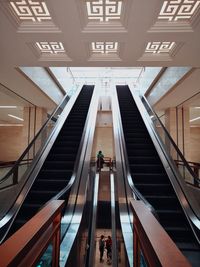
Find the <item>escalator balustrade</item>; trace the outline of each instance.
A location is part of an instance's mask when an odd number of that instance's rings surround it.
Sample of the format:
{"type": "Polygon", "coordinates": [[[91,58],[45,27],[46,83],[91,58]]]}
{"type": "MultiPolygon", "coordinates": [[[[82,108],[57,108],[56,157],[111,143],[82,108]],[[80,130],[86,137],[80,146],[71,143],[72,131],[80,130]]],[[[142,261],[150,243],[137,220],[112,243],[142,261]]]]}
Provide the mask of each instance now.
{"type": "MultiPolygon", "coordinates": [[[[11,228],[9,235],[13,233],[18,229],[35,214],[43,205],[67,186],[71,178],[73,171],[75,162],[87,115],[88,111],[94,88],[94,86],[84,86],[79,95],[59,134],[48,155],[42,167],[29,192],[11,228]]],[[[65,194],[65,199],[69,196],[69,191],[67,197],[65,194]]]]}

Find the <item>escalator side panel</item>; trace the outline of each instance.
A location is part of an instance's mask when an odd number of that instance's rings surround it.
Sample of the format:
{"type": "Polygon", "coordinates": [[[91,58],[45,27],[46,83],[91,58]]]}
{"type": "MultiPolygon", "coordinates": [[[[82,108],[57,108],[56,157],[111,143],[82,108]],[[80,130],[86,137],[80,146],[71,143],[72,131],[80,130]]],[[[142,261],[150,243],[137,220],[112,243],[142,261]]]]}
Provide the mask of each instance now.
{"type": "Polygon", "coordinates": [[[94,86],[84,86],[79,95],[59,134],[48,155],[24,202],[14,222],[9,234],[10,235],[18,229],[35,214],[43,205],[67,186],[71,178],[74,168],[75,161],[83,131],[88,111],[94,88],[94,86]]]}
{"type": "Polygon", "coordinates": [[[124,135],[130,170],[134,185],[155,209],[159,217],[161,224],[173,240],[184,252],[189,250],[198,251],[199,254],[199,248],[197,244],[192,231],[187,220],[167,174],[155,148],[138,109],[130,91],[128,86],[117,86],[117,92],[121,116],[124,135]]]}

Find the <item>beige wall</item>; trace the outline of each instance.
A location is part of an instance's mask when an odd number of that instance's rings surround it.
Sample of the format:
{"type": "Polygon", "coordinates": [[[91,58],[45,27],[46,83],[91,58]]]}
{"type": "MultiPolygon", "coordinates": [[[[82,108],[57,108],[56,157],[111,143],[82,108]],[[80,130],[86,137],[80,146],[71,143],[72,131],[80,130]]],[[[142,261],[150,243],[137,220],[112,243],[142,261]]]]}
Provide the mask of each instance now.
{"type": "MultiPolygon", "coordinates": [[[[24,108],[24,112],[23,116],[24,120],[23,122],[23,126],[8,126],[0,127],[0,161],[16,161],[21,155],[27,146],[44,123],[45,122],[47,118],[47,114],[45,109],[36,107],[36,112],[34,108],[24,108]]],[[[36,142],[38,143],[36,145],[40,147],[40,142],[36,142]]],[[[37,151],[37,147],[35,147],[35,150],[31,150],[35,152],[37,151]]],[[[33,156],[30,152],[29,157],[32,158],[33,156]]]]}
{"type": "Polygon", "coordinates": [[[111,127],[96,127],[95,132],[93,147],[92,157],[96,157],[97,152],[100,150],[102,151],[105,157],[110,157],[113,159],[114,154],[113,143],[113,128],[111,127]]]}
{"type": "Polygon", "coordinates": [[[200,164],[200,127],[190,127],[190,156],[188,160],[191,161],[195,162],[199,162],[200,164]]]}
{"type": "Polygon", "coordinates": [[[113,136],[112,117],[112,112],[110,111],[98,111],[97,118],[95,133],[94,137],[93,148],[92,157],[96,157],[98,151],[101,150],[103,153],[105,157],[111,157],[113,160],[114,154],[114,141],[113,136]]]}
{"type": "Polygon", "coordinates": [[[24,150],[27,144],[27,139],[26,141],[23,137],[23,127],[21,126],[12,126],[8,127],[0,127],[0,152],[1,150],[0,157],[0,161],[14,161],[19,158],[19,157],[24,150]]]}

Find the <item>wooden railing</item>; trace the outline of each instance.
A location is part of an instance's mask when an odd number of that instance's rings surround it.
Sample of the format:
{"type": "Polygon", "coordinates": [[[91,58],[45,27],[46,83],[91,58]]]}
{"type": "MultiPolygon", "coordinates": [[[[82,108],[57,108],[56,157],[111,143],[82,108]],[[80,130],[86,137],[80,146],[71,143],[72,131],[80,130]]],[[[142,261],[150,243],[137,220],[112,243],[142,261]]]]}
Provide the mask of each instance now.
{"type": "Polygon", "coordinates": [[[52,254],[51,267],[59,267],[60,237],[60,230],[61,212],[64,206],[64,201],[60,200],[53,200],[48,204],[14,234],[0,246],[0,267],[28,267],[35,266],[38,262],[46,250],[50,243],[53,248],[52,254]]]}
{"type": "MultiPolygon", "coordinates": [[[[109,167],[110,170],[112,170],[113,164],[112,158],[110,157],[105,157],[103,158],[104,160],[104,164],[109,167]]],[[[95,163],[97,160],[95,157],[92,157],[91,160],[91,162],[95,163]]]]}
{"type": "Polygon", "coordinates": [[[181,267],[192,267],[188,261],[168,235],[151,212],[145,205],[142,201],[136,201],[131,201],[131,207],[133,212],[134,222],[133,220],[134,232],[134,267],[140,267],[141,253],[143,254],[146,262],[149,267],[181,267]]]}

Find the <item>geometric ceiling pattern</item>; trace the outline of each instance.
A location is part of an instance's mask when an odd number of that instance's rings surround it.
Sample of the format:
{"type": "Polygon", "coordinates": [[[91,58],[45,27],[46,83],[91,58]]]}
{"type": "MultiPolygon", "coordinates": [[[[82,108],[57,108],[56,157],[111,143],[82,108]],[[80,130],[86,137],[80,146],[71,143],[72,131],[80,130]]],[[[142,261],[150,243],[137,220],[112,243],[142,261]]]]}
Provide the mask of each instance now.
{"type": "Polygon", "coordinates": [[[163,61],[172,61],[175,55],[181,47],[182,44],[180,43],[164,41],[154,41],[152,42],[148,42],[145,49],[143,56],[138,60],[141,61],[158,61],[162,60],[163,61]]]}
{"type": "Polygon", "coordinates": [[[51,13],[48,6],[46,2],[41,0],[10,0],[6,1],[2,1],[2,7],[12,21],[16,28],[18,32],[59,32],[58,28],[53,21],[51,13]]]}
{"type": "Polygon", "coordinates": [[[30,48],[32,48],[33,51],[40,61],[71,61],[71,60],[66,53],[66,51],[62,42],[53,41],[49,42],[43,41],[42,42],[30,43],[28,44],[30,48]]]}
{"type": "Polygon", "coordinates": [[[53,54],[65,53],[65,50],[63,44],[60,42],[36,42],[36,46],[41,53],[44,54],[48,53],[53,54]]]}
{"type": "MultiPolygon", "coordinates": [[[[142,66],[141,64],[154,65],[161,64],[176,65],[193,65],[198,66],[200,61],[199,51],[200,43],[200,27],[199,23],[200,17],[200,0],[151,0],[149,1],[141,0],[62,0],[58,1],[52,0],[0,0],[0,29],[6,37],[1,39],[1,46],[7,51],[11,61],[15,61],[15,65],[45,65],[45,61],[48,61],[47,66],[51,60],[55,64],[63,66],[65,60],[68,66],[115,66],[142,66]],[[13,44],[13,39],[18,40],[13,44]],[[24,56],[19,56],[21,52],[24,56]]],[[[4,58],[3,48],[0,52],[4,58]]]]}
{"type": "Polygon", "coordinates": [[[111,32],[115,31],[126,32],[129,11],[132,4],[132,0],[76,0],[82,26],[82,32],[111,32]]]}
{"type": "Polygon", "coordinates": [[[95,1],[89,0],[91,1],[86,1],[87,11],[88,19],[91,20],[95,20],[101,22],[108,22],[114,20],[120,20],[121,16],[122,6],[122,1],[120,0],[114,0],[116,1],[110,0],[101,0],[95,1]]]}
{"type": "Polygon", "coordinates": [[[172,0],[168,1],[164,1],[160,12],[158,18],[160,20],[167,20],[168,22],[177,21],[190,21],[195,14],[198,10],[200,6],[200,1],[194,0],[172,0]]]}
{"type": "Polygon", "coordinates": [[[38,2],[40,1],[25,0],[17,1],[19,0],[15,1],[9,1],[12,8],[21,21],[26,21],[28,20],[36,22],[41,22],[45,20],[50,20],[52,19],[50,15],[49,11],[45,2],[44,1],[38,2]]]}
{"type": "Polygon", "coordinates": [[[145,52],[146,53],[150,53],[157,54],[164,53],[171,54],[176,45],[175,42],[149,42],[146,47],[145,52]]]}
{"type": "Polygon", "coordinates": [[[117,42],[101,42],[97,41],[99,42],[91,42],[91,44],[89,46],[89,61],[120,61],[119,52],[119,43],[117,42]]]}
{"type": "Polygon", "coordinates": [[[200,1],[198,0],[168,0],[163,2],[162,6],[158,15],[157,20],[155,24],[150,30],[151,31],[175,31],[177,32],[182,31],[193,31],[193,27],[194,27],[196,22],[198,19],[200,12],[200,1]]]}
{"type": "Polygon", "coordinates": [[[104,54],[113,53],[117,53],[118,49],[118,42],[92,42],[91,47],[92,45],[92,53],[99,53],[104,54]]]}

